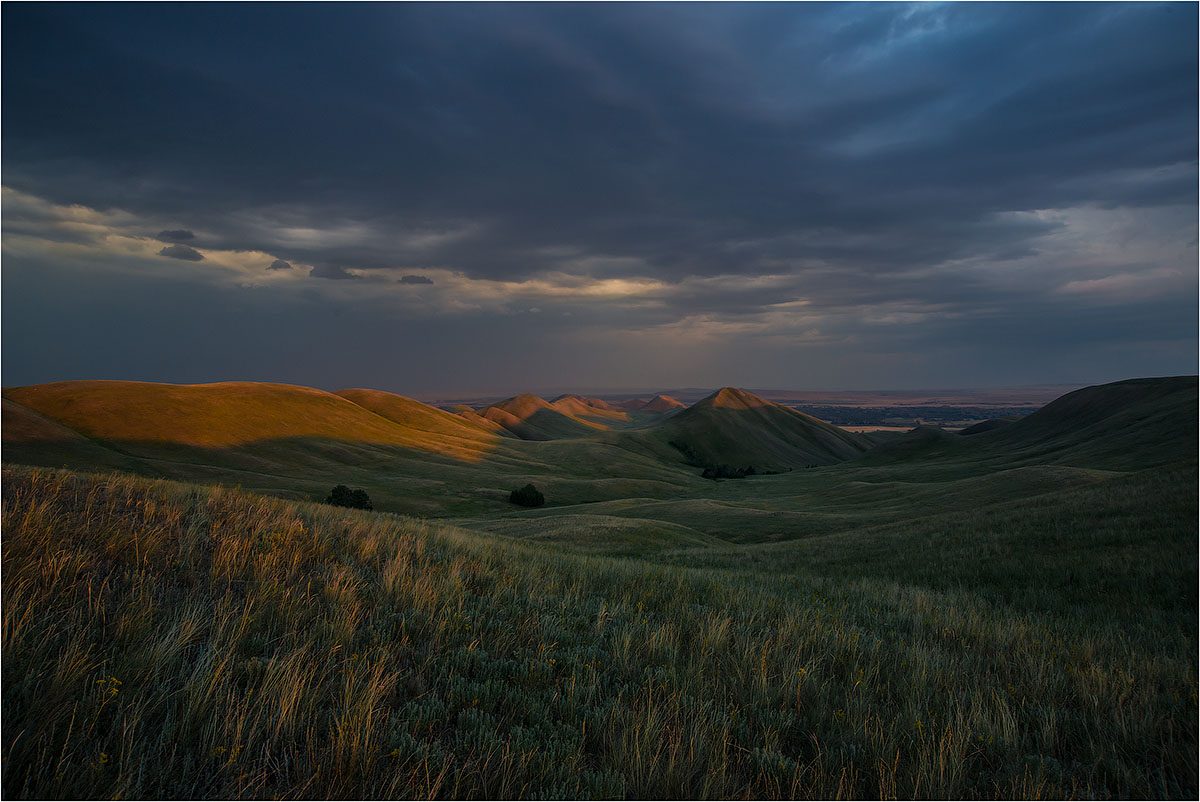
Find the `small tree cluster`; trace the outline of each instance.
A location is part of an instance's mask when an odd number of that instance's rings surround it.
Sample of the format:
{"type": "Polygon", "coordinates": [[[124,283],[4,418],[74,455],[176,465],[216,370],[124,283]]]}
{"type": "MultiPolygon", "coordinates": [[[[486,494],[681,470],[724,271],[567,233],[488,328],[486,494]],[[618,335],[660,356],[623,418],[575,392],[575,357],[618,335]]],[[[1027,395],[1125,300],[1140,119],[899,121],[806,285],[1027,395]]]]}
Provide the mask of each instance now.
{"type": "Polygon", "coordinates": [[[733,468],[725,464],[721,465],[706,467],[701,475],[704,479],[738,479],[758,474],[757,470],[752,465],[744,468],[733,468]]]}
{"type": "Polygon", "coordinates": [[[363,489],[351,489],[344,485],[339,484],[332,489],[330,496],[325,499],[325,503],[337,506],[369,510],[374,510],[368,495],[363,489]]]}
{"type": "Polygon", "coordinates": [[[513,491],[510,495],[510,501],[521,506],[530,507],[535,507],[542,506],[545,502],[545,496],[531,483],[519,489],[513,491]]]}

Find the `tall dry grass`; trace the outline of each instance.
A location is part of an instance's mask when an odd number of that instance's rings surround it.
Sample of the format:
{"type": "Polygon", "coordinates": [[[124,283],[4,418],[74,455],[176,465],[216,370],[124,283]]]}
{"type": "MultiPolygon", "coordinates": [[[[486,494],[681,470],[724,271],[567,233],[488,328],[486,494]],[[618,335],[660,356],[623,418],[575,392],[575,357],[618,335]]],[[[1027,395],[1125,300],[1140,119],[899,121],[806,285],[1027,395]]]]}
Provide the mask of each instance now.
{"type": "Polygon", "coordinates": [[[872,580],[740,571],[741,563],[697,569],[588,557],[399,518],[131,478],[6,468],[3,483],[3,790],[8,797],[352,797],[657,797],[1195,797],[1197,708],[1194,628],[1181,621],[1174,640],[1145,641],[1092,620],[999,606],[962,588],[938,590],[878,574],[872,580]]]}

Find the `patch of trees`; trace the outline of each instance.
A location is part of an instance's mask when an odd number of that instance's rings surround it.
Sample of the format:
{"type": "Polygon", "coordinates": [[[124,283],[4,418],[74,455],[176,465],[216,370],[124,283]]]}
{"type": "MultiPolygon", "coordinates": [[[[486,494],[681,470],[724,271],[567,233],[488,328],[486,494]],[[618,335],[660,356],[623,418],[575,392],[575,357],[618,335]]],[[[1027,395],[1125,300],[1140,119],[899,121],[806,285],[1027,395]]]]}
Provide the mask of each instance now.
{"type": "Polygon", "coordinates": [[[748,476],[752,476],[758,473],[753,465],[742,468],[737,468],[722,464],[722,465],[705,467],[701,475],[704,479],[739,479],[748,476]]]}
{"type": "Polygon", "coordinates": [[[526,507],[535,507],[542,506],[545,502],[545,496],[531,483],[519,489],[513,491],[510,495],[510,501],[515,504],[526,507]]]}
{"type": "Polygon", "coordinates": [[[351,489],[344,485],[339,484],[333,488],[330,495],[325,499],[325,503],[336,506],[368,510],[374,510],[368,495],[363,489],[351,489]]]}
{"type": "Polygon", "coordinates": [[[707,461],[689,445],[683,442],[673,440],[668,443],[681,453],[685,458],[686,463],[694,467],[699,467],[703,469],[701,476],[707,479],[738,479],[756,475],[770,475],[780,471],[759,471],[752,465],[744,467],[736,467],[725,464],[714,464],[707,461]]]}

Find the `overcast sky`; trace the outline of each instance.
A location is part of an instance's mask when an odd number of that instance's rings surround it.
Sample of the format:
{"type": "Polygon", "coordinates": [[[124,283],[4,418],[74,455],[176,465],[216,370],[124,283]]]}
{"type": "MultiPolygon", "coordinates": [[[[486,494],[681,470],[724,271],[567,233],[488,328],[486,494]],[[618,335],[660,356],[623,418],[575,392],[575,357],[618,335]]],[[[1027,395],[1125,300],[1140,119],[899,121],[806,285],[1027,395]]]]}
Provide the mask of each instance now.
{"type": "Polygon", "coordinates": [[[266,380],[324,387],[365,386],[416,395],[574,389],[744,386],[804,389],[889,389],[1080,383],[1197,372],[1197,4],[704,4],[4,5],[2,11],[3,385],[81,378],[175,381],[266,380]]]}

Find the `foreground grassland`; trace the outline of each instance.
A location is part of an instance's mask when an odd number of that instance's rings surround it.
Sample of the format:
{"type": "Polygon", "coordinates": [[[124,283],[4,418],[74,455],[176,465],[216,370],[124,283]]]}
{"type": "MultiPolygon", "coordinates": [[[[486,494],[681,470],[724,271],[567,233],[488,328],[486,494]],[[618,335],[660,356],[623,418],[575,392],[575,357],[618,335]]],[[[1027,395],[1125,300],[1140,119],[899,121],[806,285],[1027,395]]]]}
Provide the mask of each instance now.
{"type": "MultiPolygon", "coordinates": [[[[825,495],[849,494],[839,509],[867,509],[834,532],[815,527],[808,538],[747,546],[689,538],[666,526],[645,560],[598,556],[553,538],[530,540],[183,484],[10,467],[3,474],[3,792],[9,797],[1195,797],[1197,790],[1196,474],[1194,468],[1070,476],[1062,491],[1021,502],[996,493],[994,504],[956,505],[925,499],[921,490],[828,481],[825,495]],[[906,511],[883,522],[889,497],[902,499],[906,511]]],[[[766,509],[786,475],[719,489],[764,494],[766,509]]],[[[816,488],[838,468],[804,479],[816,488]]],[[[993,501],[977,488],[965,497],[993,501]]]]}

